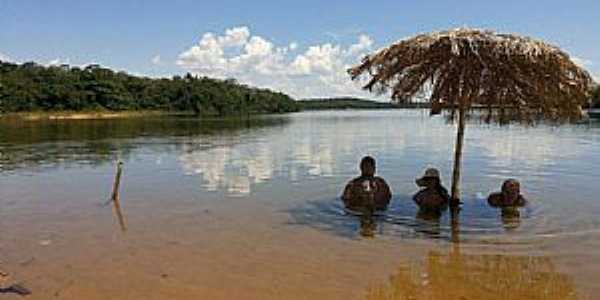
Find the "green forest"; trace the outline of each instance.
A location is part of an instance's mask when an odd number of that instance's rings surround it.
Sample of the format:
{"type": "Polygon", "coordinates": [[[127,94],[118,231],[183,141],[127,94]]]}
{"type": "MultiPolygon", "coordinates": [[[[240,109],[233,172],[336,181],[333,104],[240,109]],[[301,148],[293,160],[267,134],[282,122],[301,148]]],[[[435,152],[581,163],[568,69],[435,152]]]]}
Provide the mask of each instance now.
{"type": "Polygon", "coordinates": [[[56,66],[44,66],[31,62],[20,64],[0,62],[0,113],[43,111],[96,111],[107,110],[112,111],[143,110],[180,111],[192,112],[199,115],[225,116],[239,114],[280,113],[298,111],[299,107],[295,100],[285,94],[265,89],[254,88],[238,83],[233,79],[223,80],[188,75],[169,78],[151,78],[134,76],[124,72],[117,72],[94,64],[83,68],[66,65],[56,66]]]}

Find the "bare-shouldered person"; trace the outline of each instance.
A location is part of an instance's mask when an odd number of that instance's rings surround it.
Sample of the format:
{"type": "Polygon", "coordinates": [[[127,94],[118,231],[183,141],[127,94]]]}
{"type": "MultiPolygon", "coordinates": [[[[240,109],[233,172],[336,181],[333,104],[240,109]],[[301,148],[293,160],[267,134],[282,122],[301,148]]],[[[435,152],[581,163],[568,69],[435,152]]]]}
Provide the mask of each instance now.
{"type": "Polygon", "coordinates": [[[503,182],[500,192],[493,193],[488,196],[488,204],[493,207],[505,208],[506,207],[521,207],[526,205],[527,203],[526,199],[521,195],[520,190],[520,182],[514,179],[509,179],[503,182]]]}
{"type": "Polygon", "coordinates": [[[391,199],[391,191],[386,181],[382,177],[375,176],[376,168],[376,164],[375,159],[369,156],[365,156],[360,163],[361,176],[353,179],[347,184],[341,197],[346,208],[354,210],[360,211],[373,205],[374,210],[382,211],[387,209],[391,199]]]}

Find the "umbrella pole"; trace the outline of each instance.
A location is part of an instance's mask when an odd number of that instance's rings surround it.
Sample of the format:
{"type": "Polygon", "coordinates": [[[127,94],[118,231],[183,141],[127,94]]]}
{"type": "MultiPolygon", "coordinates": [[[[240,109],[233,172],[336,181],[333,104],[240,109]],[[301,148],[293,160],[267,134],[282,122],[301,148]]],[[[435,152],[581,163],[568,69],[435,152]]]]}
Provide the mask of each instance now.
{"type": "Polygon", "coordinates": [[[460,200],[460,183],[461,167],[462,155],[464,136],[466,118],[465,115],[465,109],[462,103],[459,107],[459,115],[457,135],[455,150],[454,167],[453,172],[451,192],[451,198],[450,207],[453,212],[457,212],[460,200]]]}

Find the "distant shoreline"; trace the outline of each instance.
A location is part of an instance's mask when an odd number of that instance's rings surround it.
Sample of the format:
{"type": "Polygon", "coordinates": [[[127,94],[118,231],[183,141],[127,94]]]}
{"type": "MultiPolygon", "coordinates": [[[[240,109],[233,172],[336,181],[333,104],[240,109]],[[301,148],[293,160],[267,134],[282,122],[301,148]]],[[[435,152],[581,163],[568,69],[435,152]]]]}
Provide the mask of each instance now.
{"type": "Polygon", "coordinates": [[[316,110],[361,109],[423,109],[431,107],[428,103],[404,103],[400,104],[388,102],[384,102],[355,98],[319,98],[317,99],[306,99],[297,101],[300,105],[301,110],[316,110]]]}
{"type": "MultiPolygon", "coordinates": [[[[111,110],[88,110],[78,111],[66,110],[62,111],[58,110],[56,111],[33,111],[11,112],[0,114],[0,120],[31,121],[48,121],[71,120],[96,120],[145,117],[162,116],[199,116],[192,111],[145,110],[123,110],[119,111],[111,110]]],[[[359,109],[363,110],[370,109],[379,109],[383,110],[392,109],[396,109],[427,108],[422,104],[396,104],[389,102],[383,102],[354,98],[332,98],[326,99],[319,99],[297,100],[296,102],[300,107],[300,111],[331,110],[359,109]]],[[[215,116],[201,114],[200,117],[215,116]]],[[[238,114],[233,114],[228,116],[230,117],[238,114]]],[[[247,112],[242,114],[246,116],[247,112]]],[[[255,116],[255,113],[250,114],[255,116]]]]}

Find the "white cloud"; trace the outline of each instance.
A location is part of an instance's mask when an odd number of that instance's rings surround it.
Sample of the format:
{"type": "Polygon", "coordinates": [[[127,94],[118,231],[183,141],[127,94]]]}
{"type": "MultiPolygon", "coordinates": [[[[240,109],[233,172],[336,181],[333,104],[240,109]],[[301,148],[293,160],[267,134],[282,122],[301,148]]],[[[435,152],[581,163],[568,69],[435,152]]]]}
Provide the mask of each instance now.
{"type": "Polygon", "coordinates": [[[368,36],[363,34],[359,36],[359,41],[358,43],[351,46],[349,50],[351,54],[360,54],[367,50],[372,49],[371,48],[373,44],[373,40],[368,36]]]}
{"type": "Polygon", "coordinates": [[[160,65],[161,63],[161,59],[160,55],[154,55],[156,56],[152,57],[151,61],[153,65],[160,65]]]}
{"type": "Polygon", "coordinates": [[[359,62],[360,58],[372,50],[373,40],[365,35],[360,35],[356,43],[349,45],[345,45],[327,43],[309,46],[304,52],[294,54],[290,53],[298,50],[298,44],[294,42],[284,46],[278,46],[267,38],[256,35],[252,35],[248,27],[236,27],[227,30],[221,35],[209,32],[202,35],[198,43],[180,54],[176,64],[182,68],[197,75],[221,78],[235,78],[240,82],[257,86],[280,90],[298,98],[330,96],[356,96],[367,97],[372,96],[361,90],[359,85],[351,81],[345,70],[359,62]]]}
{"type": "Polygon", "coordinates": [[[231,29],[227,29],[224,36],[219,37],[219,41],[222,45],[226,47],[235,46],[241,46],[245,44],[250,36],[250,30],[246,27],[236,27],[231,29]]]}
{"type": "Polygon", "coordinates": [[[12,60],[9,56],[2,53],[0,53],[0,61],[7,62],[11,62],[12,60]]]}
{"type": "Polygon", "coordinates": [[[316,73],[325,74],[333,72],[337,65],[341,64],[340,55],[342,51],[340,47],[329,44],[325,44],[323,45],[311,46],[304,54],[297,56],[291,65],[292,68],[295,73],[299,73],[304,75],[308,75],[312,73],[316,73]]]}
{"type": "Polygon", "coordinates": [[[70,65],[70,59],[68,58],[66,59],[56,58],[52,60],[51,60],[44,64],[42,62],[42,65],[47,66],[59,66],[65,64],[70,65]]]}

